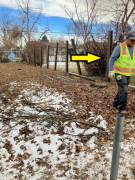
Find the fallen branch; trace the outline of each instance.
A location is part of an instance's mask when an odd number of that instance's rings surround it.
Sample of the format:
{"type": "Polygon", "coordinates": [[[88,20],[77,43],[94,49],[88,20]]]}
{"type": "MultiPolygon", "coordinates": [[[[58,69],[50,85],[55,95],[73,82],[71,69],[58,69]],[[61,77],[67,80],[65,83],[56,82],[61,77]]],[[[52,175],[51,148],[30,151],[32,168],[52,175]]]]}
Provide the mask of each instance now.
{"type": "Polygon", "coordinates": [[[99,129],[103,131],[105,131],[105,129],[101,127],[99,127],[96,125],[95,124],[82,121],[78,120],[74,119],[76,120],[68,120],[71,122],[76,122],[85,124],[91,126],[89,127],[94,127],[99,129]]]}
{"type": "Polygon", "coordinates": [[[75,80],[61,75],[58,76],[68,80],[73,81],[75,80]]]}
{"type": "Polygon", "coordinates": [[[107,83],[103,82],[105,83],[97,82],[91,82],[88,84],[78,83],[62,83],[66,85],[67,84],[67,85],[71,85],[84,86],[89,86],[102,87],[106,87],[107,85],[107,83]]]}
{"type": "Polygon", "coordinates": [[[47,75],[43,75],[46,77],[51,80],[52,80],[54,79],[50,77],[47,75]]]}
{"type": "Polygon", "coordinates": [[[39,118],[45,120],[51,119],[59,121],[59,122],[62,121],[66,122],[67,121],[72,122],[76,122],[88,125],[91,127],[94,127],[103,131],[105,131],[105,129],[101,127],[99,127],[96,125],[92,123],[90,123],[83,121],[75,119],[74,119],[71,117],[66,117],[62,115],[61,116],[59,115],[40,115],[36,114],[38,115],[23,116],[22,116],[11,118],[7,117],[9,118],[4,118],[3,116],[3,121],[8,121],[14,119],[14,120],[18,118],[20,119],[20,118],[24,119],[28,118],[26,119],[35,119],[39,118]]]}
{"type": "Polygon", "coordinates": [[[71,85],[84,86],[90,86],[90,84],[77,83],[62,83],[64,84],[71,85]]]}
{"type": "Polygon", "coordinates": [[[88,77],[81,75],[69,72],[69,75],[72,75],[83,78],[93,81],[95,81],[95,79],[93,78],[88,77]]]}
{"type": "Polygon", "coordinates": [[[97,80],[104,81],[106,80],[98,78],[84,76],[82,75],[77,74],[69,72],[69,75],[71,75],[83,78],[93,81],[97,80]]]}
{"type": "Polygon", "coordinates": [[[91,87],[92,86],[99,87],[103,88],[101,87],[106,87],[107,85],[107,83],[105,82],[90,82],[91,87]]]}

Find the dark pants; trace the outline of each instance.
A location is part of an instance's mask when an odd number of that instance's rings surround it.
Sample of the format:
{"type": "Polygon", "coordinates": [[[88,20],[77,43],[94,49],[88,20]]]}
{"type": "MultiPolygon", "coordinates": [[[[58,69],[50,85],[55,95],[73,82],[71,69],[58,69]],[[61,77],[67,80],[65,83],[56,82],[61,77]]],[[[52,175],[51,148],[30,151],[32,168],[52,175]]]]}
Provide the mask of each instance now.
{"type": "Polygon", "coordinates": [[[126,109],[127,101],[127,96],[128,92],[127,94],[128,87],[130,80],[130,76],[126,76],[118,74],[115,74],[115,78],[118,86],[118,91],[117,96],[116,94],[113,104],[116,108],[118,105],[119,111],[125,110],[126,109]]]}

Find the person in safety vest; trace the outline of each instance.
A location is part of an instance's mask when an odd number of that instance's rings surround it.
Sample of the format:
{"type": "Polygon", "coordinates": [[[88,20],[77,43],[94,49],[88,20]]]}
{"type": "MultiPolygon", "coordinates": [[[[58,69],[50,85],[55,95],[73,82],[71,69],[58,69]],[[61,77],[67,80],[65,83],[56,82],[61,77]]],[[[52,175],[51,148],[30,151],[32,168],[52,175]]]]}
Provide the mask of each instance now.
{"type": "Polygon", "coordinates": [[[126,111],[127,99],[127,91],[130,80],[131,75],[134,69],[135,63],[135,31],[129,31],[126,38],[126,41],[116,46],[109,60],[109,72],[108,77],[111,79],[115,79],[117,83],[118,87],[118,92],[114,99],[113,106],[118,109],[119,109],[119,113],[125,114],[129,113],[126,111]]]}

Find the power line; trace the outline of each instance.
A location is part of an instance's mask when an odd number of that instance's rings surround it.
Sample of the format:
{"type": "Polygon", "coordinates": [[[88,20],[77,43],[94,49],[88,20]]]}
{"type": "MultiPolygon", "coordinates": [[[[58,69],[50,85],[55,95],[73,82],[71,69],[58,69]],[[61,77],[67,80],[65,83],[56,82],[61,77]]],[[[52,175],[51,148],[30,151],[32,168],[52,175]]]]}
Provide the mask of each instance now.
{"type": "MultiPolygon", "coordinates": [[[[68,34],[72,35],[75,35],[74,31],[73,33],[64,32],[60,32],[56,31],[58,32],[47,32],[44,34],[63,34],[70,35],[68,34]]],[[[31,32],[37,34],[41,34],[45,32],[43,31],[37,31],[39,32],[35,31],[31,31],[31,32]]],[[[4,31],[12,32],[15,30],[6,30],[4,31]]],[[[21,31],[19,32],[23,32],[27,33],[29,31],[21,31]]],[[[94,34],[98,34],[96,33],[91,33],[94,34]]],[[[0,31],[2,30],[1,28],[0,31]]]]}
{"type": "MultiPolygon", "coordinates": [[[[60,34],[68,34],[70,33],[62,32],[46,32],[46,34],[52,33],[56,33],[57,35],[57,33],[60,34]]],[[[35,31],[31,31],[29,32],[40,34],[44,33],[46,31],[37,31],[39,32],[35,31]]],[[[3,31],[12,32],[16,30],[14,30],[5,30],[3,31]]],[[[22,32],[28,33],[28,31],[23,31],[25,30],[19,32],[23,33],[22,32]]],[[[3,29],[0,29],[1,32],[3,29]]],[[[73,34],[75,33],[71,33],[69,34],[73,34]]],[[[17,30],[17,32],[18,32],[18,31],[17,30]]]]}

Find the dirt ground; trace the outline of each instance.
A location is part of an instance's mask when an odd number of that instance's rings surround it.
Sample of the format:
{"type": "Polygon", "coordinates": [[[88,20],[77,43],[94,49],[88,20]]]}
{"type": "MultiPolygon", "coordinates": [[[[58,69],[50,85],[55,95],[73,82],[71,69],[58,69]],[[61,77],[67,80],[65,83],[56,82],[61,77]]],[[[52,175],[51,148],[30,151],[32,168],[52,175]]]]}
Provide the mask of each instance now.
{"type": "MultiPolygon", "coordinates": [[[[117,87],[115,82],[108,82],[98,80],[94,81],[95,82],[82,78],[76,77],[67,73],[60,71],[55,71],[51,69],[46,69],[46,67],[40,68],[39,66],[35,67],[24,63],[0,63],[0,99],[7,108],[9,103],[10,107],[15,100],[19,95],[25,88],[26,84],[30,81],[29,86],[32,86],[32,83],[38,85],[37,90],[41,90],[43,86],[45,86],[59,92],[60,94],[64,94],[71,100],[69,109],[70,113],[70,117],[63,114],[56,114],[60,117],[58,118],[62,117],[76,120],[83,121],[90,118],[90,112],[92,112],[95,117],[100,114],[107,123],[107,133],[105,130],[98,128],[99,132],[96,136],[97,140],[95,143],[98,149],[102,148],[107,143],[111,143],[113,142],[116,118],[118,111],[112,107],[113,98],[117,92],[117,87]],[[11,83],[14,84],[14,90],[11,89],[11,83]],[[75,111],[70,111],[74,107],[75,111]]],[[[128,101],[127,108],[128,114],[125,118],[125,127],[130,125],[130,119],[132,119],[133,126],[135,123],[134,119],[135,117],[135,89],[129,87],[128,94],[128,101]]],[[[135,138],[135,133],[133,128],[127,129],[129,130],[124,129],[123,136],[125,141],[130,141],[130,138],[135,138]]],[[[8,142],[4,145],[10,154],[10,143],[8,142]]],[[[26,105],[33,106],[31,105],[28,97],[26,100],[22,100],[26,105]]],[[[79,127],[87,129],[87,124],[79,123],[79,127]]],[[[31,133],[30,129],[24,129],[22,128],[21,132],[23,135],[26,130],[29,134],[31,133]]],[[[6,111],[9,118],[13,113],[10,108],[10,111],[6,111]]],[[[93,123],[93,121],[91,127],[97,127],[98,120],[93,123]]],[[[88,141],[87,137],[81,139],[82,142],[86,142],[88,141]]],[[[4,110],[0,110],[1,114],[5,111],[4,110]]],[[[27,90],[28,89],[32,88],[27,86],[27,90]]],[[[94,77],[99,79],[102,77],[94,77]]],[[[57,134],[61,134],[60,130],[57,134]]],[[[6,120],[4,123],[7,124],[6,120]]]]}
{"type": "MultiPolygon", "coordinates": [[[[0,63],[0,91],[6,91],[10,82],[18,82],[22,86],[16,87],[16,91],[11,95],[13,100],[18,94],[20,90],[25,88],[24,86],[25,82],[33,81],[38,83],[42,86],[44,85],[49,88],[55,88],[58,92],[62,93],[64,92],[72,101],[72,106],[77,109],[78,114],[77,118],[82,119],[89,117],[89,112],[92,111],[95,115],[98,114],[102,115],[104,119],[106,119],[108,123],[108,127],[113,133],[116,118],[117,110],[112,107],[113,98],[117,92],[117,87],[115,82],[108,82],[106,87],[96,87],[92,84],[90,84],[94,82],[83,78],[76,77],[63,72],[51,70],[44,67],[42,68],[29,65],[21,63],[0,63]],[[66,81],[62,76],[69,79],[66,81]]],[[[135,89],[129,87],[128,94],[128,102],[127,109],[128,113],[127,118],[131,118],[135,117],[135,89]]],[[[103,84],[107,82],[96,80],[96,83],[103,84]]]]}

